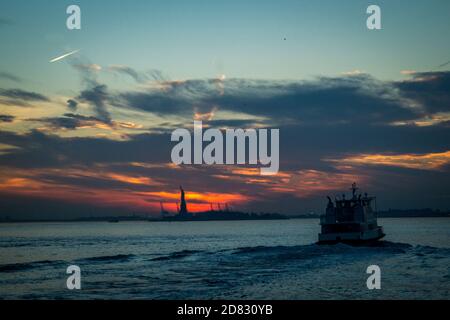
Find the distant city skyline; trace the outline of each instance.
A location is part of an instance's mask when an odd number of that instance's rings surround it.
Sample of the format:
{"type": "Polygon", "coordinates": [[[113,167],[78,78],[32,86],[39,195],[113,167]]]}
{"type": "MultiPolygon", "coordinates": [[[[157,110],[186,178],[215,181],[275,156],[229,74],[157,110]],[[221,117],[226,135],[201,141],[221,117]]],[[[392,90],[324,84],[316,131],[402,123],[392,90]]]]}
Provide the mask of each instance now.
{"type": "Polygon", "coordinates": [[[242,211],[294,214],[323,211],[327,197],[343,194],[354,181],[366,192],[377,196],[380,209],[432,208],[450,210],[450,42],[446,41],[450,30],[450,1],[376,1],[382,11],[382,30],[368,30],[366,8],[373,2],[356,0],[348,1],[175,1],[26,1],[20,0],[0,4],[0,36],[2,43],[0,72],[0,216],[39,218],[141,213],[159,214],[161,201],[168,211],[176,211],[179,184],[184,186],[190,211],[208,210],[211,203],[227,203],[242,211]],[[202,120],[206,126],[216,128],[280,128],[280,169],[275,177],[260,176],[259,166],[175,166],[170,159],[171,148],[170,133],[177,128],[192,129],[193,120],[202,120]],[[81,7],[82,30],[68,30],[66,9],[71,3],[81,7]]]}

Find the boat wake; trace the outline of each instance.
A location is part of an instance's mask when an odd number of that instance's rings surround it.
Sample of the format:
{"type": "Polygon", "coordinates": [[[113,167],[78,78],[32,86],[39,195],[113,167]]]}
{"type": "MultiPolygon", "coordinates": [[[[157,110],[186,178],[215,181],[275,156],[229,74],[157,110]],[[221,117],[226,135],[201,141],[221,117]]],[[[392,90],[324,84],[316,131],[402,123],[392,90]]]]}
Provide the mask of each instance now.
{"type": "MultiPolygon", "coordinates": [[[[160,254],[148,252],[130,254],[104,255],[82,258],[72,261],[35,261],[26,263],[6,264],[0,265],[0,272],[3,276],[0,284],[16,287],[23,284],[27,289],[29,281],[42,281],[55,278],[55,287],[49,287],[45,290],[33,292],[33,298],[66,298],[64,284],[55,274],[61,274],[65,278],[65,269],[68,265],[75,264],[79,265],[83,273],[83,284],[82,297],[90,299],[129,299],[137,296],[147,299],[275,299],[282,297],[288,299],[326,299],[345,298],[341,295],[344,289],[347,298],[370,298],[368,291],[365,287],[366,269],[369,265],[376,264],[382,268],[384,280],[392,286],[396,286],[378,293],[380,298],[389,298],[390,293],[395,298],[401,298],[403,293],[405,298],[424,297],[424,292],[428,290],[433,293],[429,298],[443,298],[450,288],[450,248],[441,248],[426,246],[415,246],[405,243],[381,241],[375,245],[357,247],[340,243],[335,245],[319,245],[315,244],[291,246],[251,246],[214,250],[194,250],[188,249],[160,254]],[[413,280],[421,282],[421,292],[416,288],[404,289],[401,284],[408,283],[413,280]]],[[[5,298],[24,298],[27,292],[12,291],[5,298]]]]}

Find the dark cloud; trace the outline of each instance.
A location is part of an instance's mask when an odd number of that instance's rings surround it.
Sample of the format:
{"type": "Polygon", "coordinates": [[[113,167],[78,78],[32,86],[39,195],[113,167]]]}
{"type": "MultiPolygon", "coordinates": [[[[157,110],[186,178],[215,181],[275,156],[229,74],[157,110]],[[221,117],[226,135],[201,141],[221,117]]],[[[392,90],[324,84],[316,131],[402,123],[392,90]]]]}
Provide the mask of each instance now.
{"type": "Polygon", "coordinates": [[[121,65],[120,65],[109,66],[109,70],[120,74],[124,74],[129,76],[137,82],[140,83],[146,81],[148,78],[146,74],[138,72],[134,69],[130,67],[121,65]]]}
{"type": "Polygon", "coordinates": [[[67,106],[70,110],[75,111],[76,111],[78,104],[78,102],[72,99],[68,99],[70,100],[67,100],[67,106]]]}
{"type": "Polygon", "coordinates": [[[186,115],[191,116],[193,111],[193,105],[201,112],[207,112],[211,110],[211,102],[207,100],[219,96],[220,92],[218,85],[223,83],[219,80],[215,79],[208,79],[206,80],[167,81],[160,82],[158,85],[163,88],[137,92],[125,92],[121,93],[117,96],[117,100],[122,102],[120,106],[138,109],[157,114],[164,115],[173,114],[186,115]]]}
{"type": "Polygon", "coordinates": [[[106,123],[110,123],[112,119],[110,114],[107,108],[106,104],[109,98],[109,96],[106,85],[98,85],[89,89],[83,90],[77,98],[78,100],[90,103],[94,108],[94,110],[101,121],[103,121],[106,123]]]}
{"type": "Polygon", "coordinates": [[[53,117],[34,119],[27,119],[30,121],[37,121],[46,124],[47,128],[54,129],[69,129],[73,130],[78,128],[84,126],[97,122],[104,122],[98,118],[94,117],[80,115],[78,114],[67,113],[62,117],[53,117]]]}
{"type": "Polygon", "coordinates": [[[378,81],[368,76],[341,78],[320,78],[316,80],[299,82],[232,79],[223,81],[215,79],[165,83],[165,90],[153,90],[146,92],[130,92],[122,93],[119,98],[123,101],[122,105],[158,114],[191,114],[194,107],[201,112],[207,112],[214,106],[221,110],[225,110],[248,113],[252,115],[268,117],[276,121],[288,119],[308,124],[317,123],[327,124],[340,123],[354,123],[363,122],[367,124],[388,123],[396,121],[417,119],[423,116],[421,112],[406,106],[392,84],[378,81]]]}
{"type": "MultiPolygon", "coordinates": [[[[243,112],[262,117],[261,123],[266,127],[278,127],[282,129],[281,142],[282,162],[290,168],[312,167],[331,168],[330,164],[322,160],[326,158],[336,158],[349,153],[395,152],[405,153],[440,152],[447,150],[450,139],[449,127],[447,123],[425,127],[411,125],[403,126],[392,126],[391,122],[419,119],[423,116],[421,112],[405,106],[402,93],[404,88],[398,88],[402,83],[386,83],[364,75],[355,77],[333,78],[320,78],[313,81],[295,82],[233,79],[225,81],[215,79],[178,82],[167,82],[165,90],[153,90],[146,92],[124,92],[113,96],[104,85],[99,85],[90,90],[83,90],[77,99],[93,104],[98,112],[96,117],[88,117],[69,113],[61,117],[40,119],[53,128],[75,129],[89,122],[106,122],[112,120],[105,106],[109,103],[166,115],[186,115],[187,123],[192,121],[193,105],[210,112],[212,106],[217,106],[219,110],[243,112]],[[224,95],[217,89],[217,83],[223,83],[225,87],[224,95]]],[[[118,143],[115,147],[123,156],[122,161],[146,161],[126,156],[135,154],[129,150],[130,145],[146,148],[137,142],[149,139],[158,146],[148,144],[147,148],[167,151],[168,147],[159,149],[165,143],[170,145],[168,137],[165,141],[160,138],[167,135],[148,135],[131,136],[130,141],[118,143]]],[[[249,119],[209,120],[208,125],[220,127],[251,127],[260,120],[249,119]]],[[[81,150],[86,148],[85,156],[87,162],[90,154],[89,146],[100,144],[110,145],[109,141],[93,139],[79,141],[81,150]]],[[[95,156],[97,150],[92,150],[92,160],[100,161],[95,156]]],[[[165,156],[171,155],[168,150],[165,156]]]]}
{"type": "Polygon", "coordinates": [[[77,137],[73,138],[63,138],[56,135],[44,133],[33,129],[32,131],[26,134],[17,134],[0,130],[0,143],[7,144],[18,148],[6,154],[0,154],[0,165],[24,168],[61,167],[75,165],[91,165],[95,163],[134,162],[166,163],[170,162],[170,154],[171,146],[169,133],[165,134],[140,134],[132,136],[129,140],[123,141],[117,141],[99,137],[81,138],[77,137]]]}
{"type": "Polygon", "coordinates": [[[160,70],[152,70],[145,72],[140,72],[128,66],[122,65],[114,65],[107,68],[111,71],[119,74],[123,74],[128,76],[132,78],[135,82],[142,83],[151,80],[160,81],[164,81],[167,79],[160,70]]]}
{"type": "Polygon", "coordinates": [[[404,96],[420,103],[429,115],[438,112],[446,112],[450,111],[450,74],[449,70],[444,72],[430,72],[416,73],[412,75],[412,79],[397,83],[396,85],[401,91],[404,96]]]}
{"type": "Polygon", "coordinates": [[[95,68],[96,65],[91,63],[89,60],[84,57],[78,55],[76,56],[71,56],[69,61],[71,66],[78,72],[81,78],[81,82],[85,87],[90,88],[99,85],[97,78],[97,74],[98,68],[95,68]]]}
{"type": "Polygon", "coordinates": [[[41,122],[45,122],[50,128],[55,129],[65,128],[66,129],[75,129],[81,126],[81,122],[79,120],[71,118],[64,117],[60,117],[58,118],[48,118],[40,119],[41,122]]]}
{"type": "Polygon", "coordinates": [[[183,115],[187,115],[192,114],[192,102],[177,96],[171,96],[163,92],[153,92],[149,93],[145,92],[127,92],[120,94],[119,98],[123,101],[122,106],[136,109],[140,109],[149,112],[162,115],[178,114],[183,115]]]}
{"type": "Polygon", "coordinates": [[[248,87],[242,91],[237,88],[229,93],[225,87],[225,95],[210,98],[206,100],[207,104],[214,104],[222,108],[235,111],[243,111],[248,113],[266,116],[271,118],[292,119],[302,122],[306,125],[316,123],[328,124],[339,123],[359,123],[363,122],[367,124],[392,122],[392,121],[417,118],[417,114],[389,97],[383,97],[382,94],[388,94],[388,88],[381,88],[374,86],[369,86],[371,81],[366,79],[351,83],[346,80],[330,79],[323,79],[312,83],[296,83],[279,86],[248,87]]]}
{"type": "Polygon", "coordinates": [[[38,93],[27,91],[20,89],[0,89],[0,96],[10,99],[21,101],[27,101],[25,102],[32,101],[45,102],[50,101],[50,99],[43,95],[38,93]]]}
{"type": "MultiPolygon", "coordinates": [[[[94,118],[68,112],[60,117],[37,119],[52,128],[75,129],[90,122],[112,122],[107,105],[141,110],[166,116],[186,116],[186,122],[191,124],[193,111],[208,112],[213,109],[245,113],[255,116],[242,119],[204,120],[212,127],[250,127],[259,121],[266,127],[280,127],[280,170],[294,174],[300,170],[318,170],[326,175],[340,174],[347,170],[371,182],[372,191],[380,197],[380,205],[404,208],[426,205],[444,208],[450,203],[446,192],[450,187],[448,167],[443,167],[440,171],[364,165],[348,169],[340,169],[339,159],[352,155],[367,154],[416,154],[441,153],[449,150],[450,127],[447,121],[427,126],[405,125],[392,125],[393,122],[417,120],[436,112],[448,111],[448,72],[415,74],[410,80],[398,82],[380,81],[366,75],[337,78],[319,78],[308,81],[273,81],[238,79],[221,80],[217,79],[160,82],[157,89],[138,92],[113,92],[98,82],[93,72],[84,70],[86,74],[85,88],[74,101],[88,102],[96,112],[94,118]],[[430,186],[430,192],[423,194],[423,185],[430,186]]],[[[16,168],[24,171],[36,169],[86,167],[96,170],[97,166],[125,175],[149,177],[176,187],[182,181],[187,184],[186,188],[200,192],[216,191],[223,192],[237,192],[255,197],[255,202],[247,204],[249,210],[296,212],[323,207],[323,194],[301,200],[294,194],[281,194],[269,192],[261,185],[243,182],[247,180],[220,179],[213,176],[218,175],[234,178],[232,174],[213,166],[191,166],[177,170],[150,166],[169,162],[172,146],[169,127],[163,127],[159,133],[142,133],[129,136],[127,140],[115,141],[101,137],[65,138],[35,130],[22,134],[0,131],[0,143],[16,147],[0,154],[0,166],[16,168]],[[141,167],[130,166],[136,162],[150,165],[141,167]]],[[[78,188],[90,187],[120,190],[125,182],[118,181],[112,182],[92,176],[81,178],[49,172],[41,178],[56,184],[72,185],[78,188]]],[[[133,190],[160,190],[151,187],[136,185],[133,190]]]]}
{"type": "Polygon", "coordinates": [[[168,79],[163,73],[163,72],[159,70],[154,69],[147,72],[147,73],[153,80],[160,81],[168,81],[168,79]]]}
{"type": "Polygon", "coordinates": [[[14,121],[15,117],[10,115],[0,114],[0,122],[7,122],[9,123],[14,121]]]}
{"type": "Polygon", "coordinates": [[[0,78],[5,79],[9,81],[15,82],[18,83],[22,82],[22,79],[10,73],[6,72],[0,72],[0,78]]]}
{"type": "MultiPolygon", "coordinates": [[[[112,120],[105,105],[109,104],[120,107],[138,109],[161,115],[177,115],[190,117],[194,111],[201,113],[209,112],[213,107],[222,110],[239,112],[270,118],[274,124],[288,120],[310,125],[316,123],[327,125],[338,123],[349,123],[384,124],[402,121],[409,121],[423,118],[428,113],[407,104],[411,95],[406,85],[392,82],[380,81],[368,75],[335,78],[323,77],[308,81],[275,81],[240,79],[215,79],[176,81],[160,81],[155,88],[144,91],[131,91],[114,94],[108,92],[107,87],[94,80],[95,75],[89,70],[84,70],[88,75],[90,87],[82,92],[78,98],[91,103],[95,107],[98,117],[105,121],[112,120]]],[[[147,78],[145,74],[126,66],[110,67],[116,72],[126,74],[140,82],[147,78]]]]}
{"type": "Polygon", "coordinates": [[[71,59],[71,66],[78,71],[81,77],[82,83],[85,87],[85,88],[76,99],[70,99],[73,101],[77,100],[89,103],[93,107],[96,114],[100,120],[106,123],[111,123],[112,118],[107,106],[107,102],[111,97],[108,92],[108,89],[106,85],[100,83],[97,78],[97,68],[92,68],[93,64],[85,58],[81,57],[76,57],[71,59]]]}

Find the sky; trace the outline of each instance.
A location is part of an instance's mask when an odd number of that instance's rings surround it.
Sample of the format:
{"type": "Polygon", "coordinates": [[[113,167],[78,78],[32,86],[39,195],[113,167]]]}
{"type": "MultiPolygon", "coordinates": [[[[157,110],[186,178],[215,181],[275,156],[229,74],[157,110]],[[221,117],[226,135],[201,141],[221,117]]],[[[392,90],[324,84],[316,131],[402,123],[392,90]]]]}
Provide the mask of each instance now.
{"type": "Polygon", "coordinates": [[[18,1],[0,2],[0,217],[29,218],[70,218],[83,216],[143,214],[158,215],[161,201],[167,210],[175,212],[179,185],[184,185],[190,211],[208,210],[211,203],[228,204],[237,210],[298,214],[324,211],[327,195],[340,195],[356,181],[361,189],[377,196],[379,209],[431,208],[450,210],[450,43],[447,39],[450,31],[450,2],[446,1],[280,1],[204,1],[200,0],[132,1],[18,1]],[[178,127],[192,129],[194,118],[213,128],[280,128],[280,172],[274,177],[261,176],[255,166],[175,166],[171,161],[171,132],[178,127]],[[381,7],[382,30],[368,30],[366,9],[371,3],[381,7]],[[81,9],[81,30],[68,30],[66,7],[76,3],[81,9]],[[69,56],[54,62],[49,61],[72,52],[69,56]]]}

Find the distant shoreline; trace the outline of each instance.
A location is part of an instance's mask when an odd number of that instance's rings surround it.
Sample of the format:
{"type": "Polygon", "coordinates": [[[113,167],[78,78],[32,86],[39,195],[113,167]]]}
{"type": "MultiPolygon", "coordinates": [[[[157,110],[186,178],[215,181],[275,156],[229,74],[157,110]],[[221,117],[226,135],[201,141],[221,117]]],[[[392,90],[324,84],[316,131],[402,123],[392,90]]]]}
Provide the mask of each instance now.
{"type": "MultiPolygon", "coordinates": [[[[248,219],[238,219],[216,220],[196,220],[184,221],[182,220],[178,221],[174,220],[170,221],[159,218],[148,218],[140,216],[131,216],[109,217],[90,217],[70,219],[25,219],[21,220],[17,219],[0,219],[0,223],[4,224],[9,223],[63,223],[86,222],[106,222],[110,223],[129,222],[194,222],[217,221],[265,221],[299,219],[319,219],[319,215],[295,215],[291,216],[285,215],[283,219],[260,219],[256,218],[248,219]]],[[[434,212],[430,214],[420,214],[417,212],[409,212],[409,214],[402,212],[400,214],[396,211],[385,211],[378,214],[378,218],[450,218],[450,212],[434,212]]]]}

